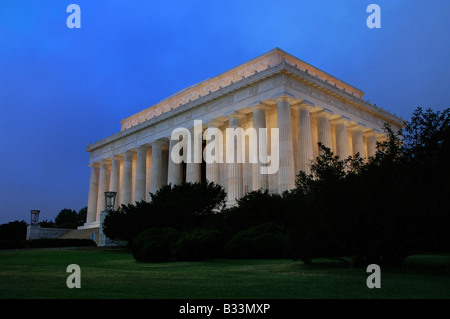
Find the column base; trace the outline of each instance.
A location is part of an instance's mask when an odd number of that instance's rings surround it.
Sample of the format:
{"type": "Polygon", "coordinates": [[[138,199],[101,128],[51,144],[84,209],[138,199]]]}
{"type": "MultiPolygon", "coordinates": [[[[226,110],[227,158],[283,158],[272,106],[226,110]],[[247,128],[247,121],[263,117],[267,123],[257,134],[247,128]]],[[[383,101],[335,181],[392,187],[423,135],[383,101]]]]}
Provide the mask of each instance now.
{"type": "Polygon", "coordinates": [[[82,226],[78,226],[77,229],[81,230],[83,229],[96,228],[100,227],[100,223],[99,221],[95,221],[97,222],[86,223],[82,226]]]}
{"type": "Polygon", "coordinates": [[[227,201],[225,204],[227,208],[233,207],[238,205],[238,202],[235,200],[231,201],[227,201]]]}

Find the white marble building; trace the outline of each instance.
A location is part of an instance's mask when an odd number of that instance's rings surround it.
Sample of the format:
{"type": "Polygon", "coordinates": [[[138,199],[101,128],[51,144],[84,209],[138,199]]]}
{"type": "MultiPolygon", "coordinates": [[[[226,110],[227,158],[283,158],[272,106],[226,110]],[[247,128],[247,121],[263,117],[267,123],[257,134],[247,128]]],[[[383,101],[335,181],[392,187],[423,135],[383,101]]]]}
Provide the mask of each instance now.
{"type": "MultiPolygon", "coordinates": [[[[384,138],[383,123],[390,123],[395,130],[402,126],[402,119],[364,100],[362,91],[279,49],[276,48],[230,70],[185,89],[140,112],[121,121],[121,131],[86,147],[90,155],[89,165],[91,170],[88,205],[87,222],[82,228],[99,227],[100,212],[104,209],[104,191],[116,191],[118,205],[149,199],[149,192],[154,192],[163,185],[169,183],[175,184],[184,181],[213,181],[223,186],[228,193],[228,204],[232,205],[237,198],[254,189],[265,188],[272,192],[280,192],[294,188],[296,175],[301,170],[308,171],[308,163],[318,155],[318,141],[329,147],[336,154],[343,157],[359,153],[364,157],[373,155],[376,148],[376,141],[384,138]],[[196,119],[202,121],[203,128],[216,127],[225,133],[226,128],[235,127],[250,128],[275,128],[279,128],[279,170],[274,174],[258,174],[260,163],[186,163],[176,164],[170,159],[169,151],[177,141],[170,140],[173,130],[180,127],[192,129],[196,119]]],[[[258,147],[271,150],[269,136],[266,142],[259,142],[258,147]]],[[[201,134],[193,137],[202,140],[201,134]]],[[[227,143],[225,136],[223,143],[227,143]]]]}

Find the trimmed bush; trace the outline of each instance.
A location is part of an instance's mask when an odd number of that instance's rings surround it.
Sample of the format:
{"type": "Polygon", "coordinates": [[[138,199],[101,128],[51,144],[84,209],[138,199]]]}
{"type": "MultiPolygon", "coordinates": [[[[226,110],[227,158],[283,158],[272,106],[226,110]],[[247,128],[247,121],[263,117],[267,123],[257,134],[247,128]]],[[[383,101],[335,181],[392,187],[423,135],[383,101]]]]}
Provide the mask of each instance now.
{"type": "Polygon", "coordinates": [[[230,258],[249,259],[254,258],[258,259],[267,258],[287,258],[289,249],[289,237],[279,226],[274,223],[266,223],[251,227],[246,230],[241,231],[235,234],[224,246],[224,252],[225,256],[230,258]]]}
{"type": "Polygon", "coordinates": [[[203,228],[199,228],[189,232],[183,232],[179,240],[175,245],[175,255],[178,260],[201,260],[216,257],[220,257],[222,252],[222,243],[220,231],[203,228]]]}
{"type": "Polygon", "coordinates": [[[35,239],[33,240],[0,240],[0,249],[16,249],[39,248],[47,248],[70,247],[83,247],[96,246],[96,243],[90,239],[35,239]]]}
{"type": "Polygon", "coordinates": [[[1,224],[0,227],[0,240],[18,240],[20,241],[25,239],[26,238],[27,228],[27,224],[24,220],[20,221],[15,220],[17,221],[10,222],[7,224],[1,224]]]}
{"type": "Polygon", "coordinates": [[[66,238],[68,239],[39,239],[29,240],[27,244],[27,248],[48,248],[69,247],[83,247],[96,246],[96,244],[93,240],[89,239],[72,239],[66,238]]]}
{"type": "Polygon", "coordinates": [[[27,241],[23,240],[0,240],[0,249],[19,249],[26,248],[27,241]]]}
{"type": "Polygon", "coordinates": [[[173,259],[174,244],[180,239],[180,234],[175,228],[151,228],[144,231],[137,236],[136,237],[133,242],[132,249],[133,256],[137,262],[165,262],[173,259]]]}

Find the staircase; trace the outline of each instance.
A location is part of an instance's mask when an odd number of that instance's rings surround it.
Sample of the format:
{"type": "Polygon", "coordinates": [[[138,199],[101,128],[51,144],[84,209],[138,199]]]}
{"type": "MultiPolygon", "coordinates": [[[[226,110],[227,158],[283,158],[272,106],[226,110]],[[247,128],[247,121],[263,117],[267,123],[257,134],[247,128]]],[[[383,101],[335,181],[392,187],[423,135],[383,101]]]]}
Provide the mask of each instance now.
{"type": "Polygon", "coordinates": [[[73,229],[59,237],[57,238],[64,239],[92,239],[98,244],[99,233],[99,229],[97,226],[96,228],[78,229],[73,229]]]}

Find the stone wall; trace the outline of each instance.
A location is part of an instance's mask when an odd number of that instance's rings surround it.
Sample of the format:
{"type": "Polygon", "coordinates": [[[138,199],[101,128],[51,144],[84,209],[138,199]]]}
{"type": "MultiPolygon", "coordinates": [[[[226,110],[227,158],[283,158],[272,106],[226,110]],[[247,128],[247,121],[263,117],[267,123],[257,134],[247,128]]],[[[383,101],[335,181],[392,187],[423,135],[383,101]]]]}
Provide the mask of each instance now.
{"type": "Polygon", "coordinates": [[[63,235],[70,231],[72,229],[52,228],[42,228],[38,225],[36,226],[32,225],[28,225],[27,228],[27,233],[26,238],[27,240],[36,239],[51,239],[58,238],[63,235]]]}

